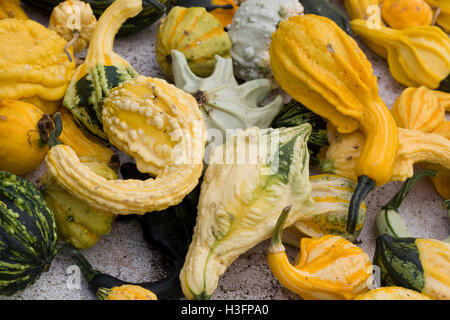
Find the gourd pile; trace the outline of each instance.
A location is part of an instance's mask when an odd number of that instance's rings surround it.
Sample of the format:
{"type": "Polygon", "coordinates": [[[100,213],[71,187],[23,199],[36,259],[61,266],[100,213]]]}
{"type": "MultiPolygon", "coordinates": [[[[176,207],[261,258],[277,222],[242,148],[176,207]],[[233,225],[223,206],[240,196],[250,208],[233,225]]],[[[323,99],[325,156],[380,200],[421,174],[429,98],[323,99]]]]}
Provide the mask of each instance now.
{"type": "Polygon", "coordinates": [[[58,251],[70,256],[80,268],[93,293],[101,300],[211,299],[221,278],[234,260],[268,238],[267,264],[278,284],[306,299],[409,300],[450,300],[450,241],[413,237],[399,213],[399,207],[418,179],[430,178],[442,201],[442,207],[450,212],[450,125],[445,113],[450,110],[450,9],[447,2],[430,0],[343,0],[347,13],[328,0],[198,0],[22,1],[48,14],[48,28],[28,18],[18,0],[1,0],[0,5],[0,295],[13,295],[27,289],[49,268],[58,251]],[[133,284],[96,270],[84,256],[82,250],[96,246],[101,237],[108,234],[117,217],[126,215],[137,220],[150,247],[161,251],[170,269],[165,279],[133,284]],[[131,64],[113,50],[116,36],[124,37],[157,23],[155,57],[163,78],[139,74],[131,64]],[[382,99],[372,65],[356,41],[361,41],[387,62],[392,77],[405,88],[390,109],[382,99]],[[370,212],[364,202],[367,195],[391,181],[402,181],[401,189],[377,212],[370,212]],[[376,215],[376,251],[372,260],[359,246],[358,238],[368,215],[376,215]],[[35,186],[24,177],[42,167],[45,172],[35,186]],[[287,256],[285,244],[300,250],[294,265],[287,256]],[[381,283],[374,278],[375,266],[381,271],[381,283]],[[322,171],[313,175],[312,167],[322,171]]]}

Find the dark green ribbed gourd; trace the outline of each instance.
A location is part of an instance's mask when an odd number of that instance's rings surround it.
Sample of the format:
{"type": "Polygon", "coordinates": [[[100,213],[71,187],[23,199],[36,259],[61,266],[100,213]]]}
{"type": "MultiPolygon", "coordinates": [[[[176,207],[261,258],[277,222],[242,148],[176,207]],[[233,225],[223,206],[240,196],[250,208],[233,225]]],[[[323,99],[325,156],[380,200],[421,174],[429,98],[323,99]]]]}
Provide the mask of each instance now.
{"type": "Polygon", "coordinates": [[[38,279],[41,274],[49,269],[51,263],[57,252],[57,243],[56,226],[53,214],[49,209],[39,191],[31,182],[7,172],[0,171],[0,295],[8,296],[24,290],[38,279]]]}

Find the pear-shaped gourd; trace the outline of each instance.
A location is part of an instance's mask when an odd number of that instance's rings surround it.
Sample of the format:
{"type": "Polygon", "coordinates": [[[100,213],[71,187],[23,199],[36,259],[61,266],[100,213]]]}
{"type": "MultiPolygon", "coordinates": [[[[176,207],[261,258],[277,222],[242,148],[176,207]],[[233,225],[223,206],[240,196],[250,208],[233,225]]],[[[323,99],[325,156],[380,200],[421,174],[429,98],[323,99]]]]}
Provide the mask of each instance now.
{"type": "Polygon", "coordinates": [[[382,26],[378,28],[371,28],[367,22],[361,19],[351,21],[352,29],[356,35],[360,37],[378,54],[387,59],[392,76],[401,84],[411,87],[425,86],[431,89],[435,89],[439,87],[441,82],[446,79],[450,72],[450,40],[447,34],[439,28],[435,26],[417,26],[399,30],[382,26]]]}
{"type": "Polygon", "coordinates": [[[215,148],[212,152],[202,185],[198,207],[198,215],[193,237],[180,277],[183,292],[188,299],[204,299],[210,297],[217,286],[219,278],[240,255],[264,240],[270,237],[280,212],[284,206],[292,206],[292,213],[286,224],[286,228],[296,221],[311,214],[314,204],[311,198],[311,185],[309,181],[309,154],[307,148],[307,141],[312,128],[308,123],[297,127],[274,129],[266,129],[250,128],[236,135],[225,144],[215,148]],[[249,157],[243,155],[245,149],[249,157]]]}
{"type": "MultiPolygon", "coordinates": [[[[190,69],[185,57],[181,52],[173,50],[171,54],[173,66],[173,72],[176,86],[189,93],[193,94],[202,110],[207,129],[216,129],[220,130],[223,138],[227,136],[227,130],[240,129],[245,129],[254,126],[261,128],[268,128],[281,109],[283,104],[283,100],[281,96],[276,97],[272,102],[262,107],[258,106],[267,97],[271,90],[271,82],[267,79],[260,79],[249,81],[240,86],[236,80],[233,73],[233,66],[231,58],[223,58],[217,55],[215,57],[216,62],[214,72],[210,77],[204,78],[197,77],[190,69]]],[[[215,145],[221,144],[224,141],[218,141],[216,136],[215,145]]]]}

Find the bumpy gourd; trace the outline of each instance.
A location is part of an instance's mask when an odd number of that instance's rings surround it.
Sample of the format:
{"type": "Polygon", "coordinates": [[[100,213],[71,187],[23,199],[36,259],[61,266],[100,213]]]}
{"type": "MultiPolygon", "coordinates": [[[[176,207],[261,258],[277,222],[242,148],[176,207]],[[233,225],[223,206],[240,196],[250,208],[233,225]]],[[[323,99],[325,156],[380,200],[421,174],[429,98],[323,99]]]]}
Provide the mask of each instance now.
{"type": "Polygon", "coordinates": [[[37,107],[43,107],[42,111],[48,114],[54,114],[66,90],[75,69],[75,61],[70,61],[64,49],[66,42],[55,32],[32,20],[4,19],[0,21],[0,99],[11,99],[20,100],[25,99],[33,104],[38,101],[37,107]]]}
{"type": "MultiPolygon", "coordinates": [[[[439,135],[432,133],[425,133],[417,130],[413,130],[398,128],[399,140],[399,144],[398,155],[395,161],[391,181],[403,181],[414,174],[414,163],[422,163],[424,162],[437,164],[445,168],[450,169],[450,141],[439,135]]],[[[357,178],[353,169],[357,161],[366,142],[364,136],[359,130],[350,134],[344,135],[339,135],[335,142],[331,144],[327,151],[326,160],[321,164],[321,168],[324,173],[332,173],[345,177],[356,182],[357,178]]]]}
{"type": "MultiPolygon", "coordinates": [[[[79,249],[86,249],[96,244],[101,236],[108,234],[116,217],[116,214],[103,210],[95,209],[91,207],[84,201],[73,196],[62,188],[53,180],[51,175],[46,175],[42,178],[41,182],[44,187],[44,197],[47,204],[54,214],[57,227],[58,239],[68,243],[79,249]]],[[[85,158],[81,158],[82,163],[91,169],[91,171],[109,180],[114,180],[118,179],[117,174],[104,163],[94,161],[85,158]]]]}
{"type": "Polygon", "coordinates": [[[214,56],[218,55],[229,58],[231,42],[228,34],[217,19],[203,7],[197,7],[187,8],[176,6],[170,10],[166,17],[162,19],[157,35],[156,49],[156,59],[161,70],[168,77],[172,78],[172,71],[171,50],[177,50],[183,53],[187,59],[191,69],[197,76],[206,77],[213,73],[215,61],[214,56]]]}
{"type": "Polygon", "coordinates": [[[310,237],[319,237],[330,234],[340,236],[350,241],[355,241],[359,234],[364,224],[366,209],[365,204],[361,202],[355,234],[350,234],[346,232],[348,207],[356,185],[351,181],[341,176],[326,174],[321,175],[315,175],[310,177],[312,188],[311,196],[315,202],[313,216],[298,221],[288,228],[283,231],[283,241],[291,245],[298,246],[300,242],[300,238],[305,236],[310,237]]]}
{"type": "Polygon", "coordinates": [[[103,139],[107,139],[107,135],[103,132],[102,117],[102,108],[104,99],[108,96],[110,90],[125,81],[134,78],[138,74],[128,62],[113,51],[114,38],[122,24],[129,18],[137,15],[142,9],[142,0],[117,0],[107,8],[99,19],[93,33],[90,43],[86,59],[82,65],[78,66],[72,78],[64,98],[63,105],[71,111],[76,121],[86,127],[90,132],[103,139]]]}
{"type": "Polygon", "coordinates": [[[432,300],[427,296],[419,293],[413,290],[407,289],[400,287],[393,286],[389,287],[383,287],[374,289],[362,295],[356,297],[354,300],[432,300]]]}
{"type": "Polygon", "coordinates": [[[264,106],[259,106],[271,91],[271,82],[267,79],[256,79],[239,85],[234,76],[233,71],[232,58],[223,58],[216,55],[214,72],[210,77],[204,78],[197,77],[190,69],[184,56],[181,52],[173,50],[171,55],[173,64],[173,73],[176,86],[189,93],[193,94],[197,101],[202,111],[207,129],[217,129],[221,131],[222,137],[215,137],[214,145],[222,144],[228,134],[227,130],[245,129],[254,126],[261,128],[268,128],[282,107],[283,103],[283,98],[279,95],[270,103],[264,106]]]}
{"type": "Polygon", "coordinates": [[[49,24],[49,29],[54,30],[71,45],[73,45],[75,52],[83,51],[88,45],[93,33],[95,27],[97,23],[97,20],[89,4],[78,0],[70,0],[59,3],[59,5],[54,8],[51,14],[49,24]]]}
{"type": "Polygon", "coordinates": [[[361,19],[365,20],[369,19],[372,15],[376,13],[372,8],[375,6],[378,8],[380,4],[380,0],[344,0],[344,4],[347,12],[351,20],[352,19],[361,19]]]}
{"type": "Polygon", "coordinates": [[[14,174],[20,175],[31,172],[38,168],[42,163],[49,148],[48,144],[48,136],[52,128],[51,119],[40,110],[31,104],[15,100],[3,99],[0,102],[0,170],[8,171],[14,174]]]}
{"type": "Polygon", "coordinates": [[[29,19],[27,15],[21,7],[20,4],[20,0],[0,0],[0,19],[13,18],[23,20],[27,20],[29,19]]]}
{"type": "Polygon", "coordinates": [[[430,89],[434,89],[438,88],[441,82],[446,79],[450,72],[450,40],[447,34],[438,27],[434,26],[421,26],[408,28],[399,30],[382,26],[379,28],[370,28],[366,21],[359,19],[351,21],[352,29],[356,35],[360,37],[370,45],[373,45],[380,49],[375,51],[388,61],[390,71],[395,80],[404,85],[410,87],[414,87],[425,86],[430,89]]]}
{"type": "Polygon", "coordinates": [[[158,211],[179,203],[197,184],[203,168],[202,161],[206,136],[202,115],[194,98],[190,95],[163,80],[139,76],[113,89],[105,102],[103,110],[103,122],[110,142],[135,159],[139,171],[152,174],[156,176],[145,181],[129,180],[108,180],[96,174],[80,161],[74,150],[68,146],[60,145],[51,148],[46,158],[48,171],[58,184],[76,198],[84,200],[90,207],[118,214],[144,214],[150,211],[158,211]]]}
{"type": "Polygon", "coordinates": [[[272,77],[272,72],[270,66],[270,57],[269,52],[271,36],[276,29],[279,22],[287,19],[292,16],[298,15],[303,13],[303,8],[299,1],[295,0],[275,0],[269,1],[251,0],[247,0],[240,6],[235,15],[228,32],[232,42],[231,54],[233,61],[236,76],[241,79],[245,80],[249,80],[272,77]]]}
{"type": "Polygon", "coordinates": [[[206,299],[210,298],[218,284],[219,277],[225,272],[229,265],[245,252],[270,236],[280,211],[286,205],[292,205],[292,214],[285,227],[302,218],[309,216],[313,209],[314,203],[310,196],[311,186],[309,179],[309,156],[306,143],[311,130],[310,125],[305,124],[297,127],[274,129],[266,129],[250,128],[238,134],[224,144],[213,149],[201,188],[197,221],[193,237],[180,277],[183,292],[188,299],[206,299]],[[246,155],[242,150],[254,150],[246,155]]]}
{"type": "Polygon", "coordinates": [[[383,19],[391,28],[398,29],[403,29],[418,26],[431,26],[433,19],[433,11],[426,1],[422,0],[383,0],[381,4],[381,15],[383,19]]]}
{"type": "Polygon", "coordinates": [[[122,286],[110,288],[100,288],[97,293],[100,300],[158,300],[156,295],[152,292],[146,289],[136,285],[122,285],[122,286]]]}
{"type": "Polygon", "coordinates": [[[318,238],[302,238],[300,244],[300,252],[296,259],[296,264],[292,265],[287,256],[281,240],[281,231],[288,216],[290,208],[285,208],[279,218],[275,227],[268,252],[268,263],[273,274],[283,286],[299,295],[306,300],[349,300],[368,291],[369,287],[372,283],[372,265],[368,256],[358,247],[340,236],[328,235],[318,238]]]}
{"type": "Polygon", "coordinates": [[[55,220],[52,213],[46,204],[39,190],[30,182],[8,172],[0,171],[0,290],[0,295],[12,295],[25,289],[35,282],[43,273],[49,269],[51,263],[57,252],[57,240],[55,220]]]}
{"type": "Polygon", "coordinates": [[[76,124],[70,112],[66,108],[61,108],[57,110],[60,113],[62,122],[63,129],[59,139],[62,143],[71,147],[76,153],[78,157],[106,164],[110,163],[115,153],[109,148],[99,139],[95,137],[81,127],[76,124]]]}

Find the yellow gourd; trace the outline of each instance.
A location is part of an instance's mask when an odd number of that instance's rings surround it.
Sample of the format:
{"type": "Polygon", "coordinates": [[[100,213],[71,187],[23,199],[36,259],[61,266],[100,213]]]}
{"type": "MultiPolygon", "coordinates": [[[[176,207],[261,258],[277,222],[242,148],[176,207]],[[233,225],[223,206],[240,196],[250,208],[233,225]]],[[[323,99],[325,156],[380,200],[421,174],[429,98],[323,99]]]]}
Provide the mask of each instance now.
{"type": "Polygon", "coordinates": [[[20,4],[20,0],[0,0],[0,19],[13,18],[19,19],[22,20],[27,20],[29,19],[27,15],[21,7],[20,4]]]}
{"type": "MultiPolygon", "coordinates": [[[[26,99],[30,102],[40,101],[37,107],[43,106],[43,112],[53,115],[63,97],[75,68],[75,61],[70,61],[64,49],[66,41],[53,31],[32,20],[4,19],[0,21],[0,99],[14,99],[19,100],[26,99]],[[45,102],[49,100],[49,106],[45,102]]],[[[70,48],[69,52],[73,53],[70,48]]]]}
{"type": "Polygon", "coordinates": [[[318,238],[302,238],[300,244],[300,252],[296,260],[296,264],[292,265],[287,256],[284,247],[281,242],[281,232],[290,208],[285,208],[280,216],[275,227],[268,253],[268,263],[273,274],[284,287],[298,294],[305,300],[350,300],[368,291],[372,281],[372,264],[367,254],[349,241],[339,236],[329,235],[318,238]]]}
{"type": "Polygon", "coordinates": [[[157,300],[157,296],[152,292],[140,286],[136,285],[122,285],[122,286],[110,288],[99,288],[97,292],[98,298],[102,300],[157,300]]]}
{"type": "Polygon", "coordinates": [[[374,289],[362,295],[356,297],[354,300],[432,300],[428,296],[421,294],[414,290],[398,287],[392,286],[394,287],[383,287],[374,289]]]}
{"type": "Polygon", "coordinates": [[[112,89],[104,103],[102,115],[105,131],[111,143],[134,158],[139,170],[156,176],[145,181],[135,180],[108,180],[92,172],[88,166],[84,165],[71,147],[64,145],[57,145],[51,148],[46,158],[48,172],[59,185],[73,196],[84,201],[92,208],[120,214],[144,214],[150,211],[162,210],[179,203],[197,184],[203,168],[203,155],[206,136],[202,114],[194,97],[160,79],[139,76],[112,89]]]}
{"type": "Polygon", "coordinates": [[[432,24],[433,16],[433,12],[430,6],[423,0],[383,0],[381,4],[381,15],[384,21],[391,27],[395,29],[402,29],[417,26],[428,26],[432,24]]]}
{"type": "Polygon", "coordinates": [[[224,9],[220,8],[212,10],[211,13],[212,14],[216,17],[224,28],[225,28],[231,24],[232,22],[233,17],[235,13],[238,8],[238,6],[234,0],[212,0],[211,3],[213,5],[230,5],[234,8],[232,9],[224,9]]]}
{"type": "Polygon", "coordinates": [[[377,13],[372,9],[375,5],[379,10],[380,0],[344,0],[344,4],[347,12],[351,20],[352,19],[364,19],[364,20],[368,19],[372,15],[377,13]]]}
{"type": "Polygon", "coordinates": [[[89,3],[77,0],[68,0],[61,3],[53,9],[50,17],[49,28],[50,29],[55,31],[71,45],[73,45],[74,51],[77,52],[83,51],[88,45],[91,38],[97,22],[97,20],[93,12],[89,3]]]}
{"type": "Polygon", "coordinates": [[[351,26],[354,33],[361,38],[380,55],[388,61],[390,71],[395,80],[404,85],[410,87],[414,87],[425,86],[430,89],[434,89],[438,88],[440,84],[450,73],[450,40],[447,34],[438,27],[434,26],[417,26],[399,30],[387,27],[373,28],[365,21],[360,19],[351,21],[351,26]]]}
{"type": "Polygon", "coordinates": [[[48,143],[48,135],[51,128],[51,122],[50,118],[37,108],[31,104],[15,100],[0,99],[0,171],[8,171],[14,174],[19,175],[31,172],[40,166],[49,148],[48,143]]]}
{"type": "MultiPolygon", "coordinates": [[[[413,165],[416,163],[433,163],[450,170],[450,141],[439,135],[432,133],[427,133],[416,130],[398,128],[399,138],[399,144],[398,155],[395,162],[391,181],[403,181],[413,175],[413,165]]],[[[354,181],[357,179],[353,169],[364,145],[366,140],[361,132],[357,131],[350,134],[343,135],[339,135],[334,143],[331,144],[327,151],[325,162],[321,164],[322,172],[340,175],[354,181]]]]}

